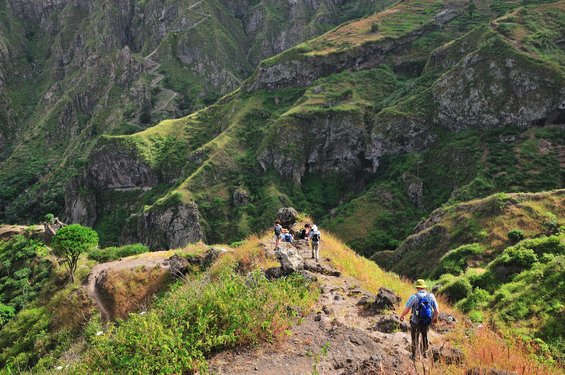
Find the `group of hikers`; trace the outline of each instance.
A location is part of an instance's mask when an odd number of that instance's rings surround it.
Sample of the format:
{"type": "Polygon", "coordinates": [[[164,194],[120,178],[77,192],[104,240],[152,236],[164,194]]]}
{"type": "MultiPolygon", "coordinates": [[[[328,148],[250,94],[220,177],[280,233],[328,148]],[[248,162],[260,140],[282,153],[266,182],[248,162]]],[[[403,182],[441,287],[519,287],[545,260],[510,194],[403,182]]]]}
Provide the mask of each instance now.
{"type": "MultiPolygon", "coordinates": [[[[428,287],[423,279],[418,279],[414,285],[417,291],[408,300],[400,317],[400,321],[404,321],[405,316],[411,312],[410,322],[411,340],[411,359],[416,361],[416,356],[419,350],[426,359],[429,349],[428,332],[432,323],[437,323],[439,312],[439,307],[435,296],[431,293],[427,292],[428,287]]],[[[298,240],[310,241],[312,252],[312,258],[319,262],[319,253],[321,234],[316,225],[306,223],[296,236],[298,240]]],[[[287,229],[282,227],[280,220],[276,220],[274,224],[275,249],[278,249],[281,241],[291,243],[295,241],[294,235],[287,229]]]]}
{"type": "MultiPolygon", "coordinates": [[[[296,240],[301,240],[310,241],[312,253],[312,258],[319,262],[319,250],[320,246],[321,234],[317,226],[309,223],[306,223],[302,229],[298,232],[296,240]]],[[[278,249],[281,241],[289,243],[293,243],[295,240],[294,236],[287,228],[283,228],[280,220],[276,220],[273,227],[275,239],[275,249],[278,249]]]]}

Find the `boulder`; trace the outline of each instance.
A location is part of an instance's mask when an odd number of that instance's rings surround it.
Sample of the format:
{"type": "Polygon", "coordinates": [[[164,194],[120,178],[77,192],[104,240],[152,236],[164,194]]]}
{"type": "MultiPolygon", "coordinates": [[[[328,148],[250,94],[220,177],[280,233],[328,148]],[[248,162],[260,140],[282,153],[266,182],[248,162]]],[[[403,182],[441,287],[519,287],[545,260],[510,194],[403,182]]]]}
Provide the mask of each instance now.
{"type": "Polygon", "coordinates": [[[464,355],[462,351],[458,349],[450,347],[446,347],[442,346],[443,347],[434,347],[431,349],[432,355],[434,362],[440,361],[448,365],[463,365],[465,361],[464,355]]]}
{"type": "Polygon", "coordinates": [[[446,333],[452,331],[455,327],[457,322],[455,318],[455,317],[452,316],[444,312],[440,312],[438,316],[438,322],[431,327],[437,332],[440,333],[446,333]]]}
{"type": "Polygon", "coordinates": [[[293,246],[287,243],[281,243],[279,247],[275,252],[275,255],[279,261],[283,270],[285,274],[289,274],[294,272],[299,271],[304,269],[304,261],[293,246]]]}
{"type": "Polygon", "coordinates": [[[340,277],[341,276],[341,272],[336,270],[320,264],[312,261],[305,261],[304,264],[304,269],[314,273],[318,273],[324,275],[336,277],[340,277]]]}
{"type": "Polygon", "coordinates": [[[384,316],[378,321],[373,329],[380,332],[387,333],[391,333],[400,330],[403,332],[407,332],[410,326],[405,322],[400,321],[399,316],[394,314],[384,316]]]}
{"type": "Polygon", "coordinates": [[[206,269],[210,267],[221,255],[229,251],[225,249],[218,247],[211,247],[206,253],[202,262],[202,268],[206,269]]]}
{"type": "Polygon", "coordinates": [[[285,274],[282,267],[273,267],[264,271],[265,277],[269,280],[274,280],[283,277],[285,274]]]}
{"type": "Polygon", "coordinates": [[[238,207],[239,206],[244,206],[248,204],[249,202],[249,192],[245,189],[241,187],[239,187],[234,191],[233,196],[233,202],[234,206],[238,207]]]}
{"type": "Polygon", "coordinates": [[[177,253],[170,258],[165,261],[169,266],[169,272],[173,278],[180,278],[188,273],[190,269],[190,263],[186,258],[180,257],[177,253]]]}
{"type": "Polygon", "coordinates": [[[396,308],[401,303],[401,298],[397,295],[390,289],[383,287],[382,286],[379,290],[377,295],[374,301],[370,306],[371,310],[376,313],[381,312],[387,310],[392,310],[396,308]]]}
{"type": "Polygon", "coordinates": [[[282,208],[277,212],[276,219],[280,220],[282,227],[290,229],[297,221],[298,217],[298,213],[295,209],[291,207],[286,207],[288,208],[282,208]]]}

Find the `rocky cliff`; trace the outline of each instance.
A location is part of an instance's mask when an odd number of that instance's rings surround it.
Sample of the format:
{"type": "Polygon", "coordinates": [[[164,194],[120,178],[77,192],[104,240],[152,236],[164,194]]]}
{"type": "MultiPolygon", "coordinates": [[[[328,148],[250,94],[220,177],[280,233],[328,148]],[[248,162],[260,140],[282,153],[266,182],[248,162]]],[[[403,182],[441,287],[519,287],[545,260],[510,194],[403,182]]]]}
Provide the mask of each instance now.
{"type": "Polygon", "coordinates": [[[37,219],[47,212],[60,212],[63,207],[63,186],[75,172],[79,174],[94,143],[101,134],[128,134],[137,132],[162,119],[186,115],[238,87],[252,72],[257,62],[352,18],[373,12],[387,5],[388,1],[363,1],[352,3],[332,0],[287,2],[283,1],[173,1],[169,2],[122,0],[112,2],[75,0],[33,1],[11,0],[0,4],[2,23],[0,27],[0,183],[0,221],[23,221],[37,219]]]}
{"type": "MultiPolygon", "coordinates": [[[[182,204],[197,204],[203,233],[214,241],[233,241],[266,223],[279,206],[289,204],[317,213],[332,212],[324,222],[362,252],[394,248],[406,236],[420,217],[451,199],[468,199],[499,191],[541,190],[561,187],[560,168],[564,74],[559,57],[529,46],[527,36],[536,30],[522,30],[523,48],[517,48],[515,37],[503,31],[499,24],[522,25],[522,19],[501,19],[464,31],[461,25],[468,21],[469,9],[430,0],[425,8],[418,2],[401,2],[390,10],[348,24],[263,62],[243,87],[211,106],[182,119],[165,122],[135,135],[103,138],[94,150],[107,149],[113,161],[99,163],[96,150],[90,154],[87,169],[96,183],[86,184],[98,198],[98,212],[111,212],[111,207],[123,206],[123,201],[134,201],[112,225],[123,226],[129,214],[143,215],[141,204],[158,207],[161,197],[177,196],[182,204]],[[245,204],[233,203],[234,194],[243,189],[249,194],[245,204]],[[129,198],[100,193],[113,186],[121,188],[129,198]],[[278,74],[289,66],[295,66],[297,71],[278,74]]],[[[525,8],[519,14],[541,24],[561,10],[564,2],[525,8]]],[[[67,196],[67,207],[86,207],[84,195],[67,196]]],[[[548,23],[547,44],[556,46],[559,41],[554,24],[548,23]]],[[[96,225],[105,224],[110,217],[104,213],[98,217],[96,225]]]]}

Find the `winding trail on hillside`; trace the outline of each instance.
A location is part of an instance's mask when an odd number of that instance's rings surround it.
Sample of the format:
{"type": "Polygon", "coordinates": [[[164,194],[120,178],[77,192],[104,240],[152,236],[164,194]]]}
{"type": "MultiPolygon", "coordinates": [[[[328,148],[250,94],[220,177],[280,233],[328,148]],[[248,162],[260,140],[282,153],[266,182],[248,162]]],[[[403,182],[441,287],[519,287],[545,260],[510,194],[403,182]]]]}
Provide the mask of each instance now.
{"type": "Polygon", "coordinates": [[[154,252],[146,253],[125,258],[115,261],[99,264],[92,269],[87,282],[87,294],[95,303],[101,315],[103,322],[108,322],[110,317],[109,310],[100,294],[100,293],[97,287],[97,281],[102,272],[109,271],[132,269],[139,267],[145,267],[150,268],[161,267],[164,269],[168,269],[169,265],[164,261],[171,257],[171,251],[163,251],[159,252],[154,252]]]}
{"type": "MultiPolygon", "coordinates": [[[[428,360],[414,362],[410,360],[410,333],[400,331],[389,333],[380,332],[374,329],[376,324],[385,314],[370,313],[359,304],[360,300],[374,298],[373,294],[361,289],[358,281],[353,278],[344,276],[335,277],[316,273],[321,295],[310,314],[302,319],[301,323],[294,328],[288,339],[281,343],[269,344],[256,348],[241,348],[217,354],[209,361],[211,372],[217,374],[264,374],[268,375],[293,374],[308,374],[312,373],[349,375],[356,374],[415,374],[428,373],[433,364],[428,360]]],[[[297,250],[308,266],[316,266],[305,241],[297,241],[297,250]]],[[[429,336],[430,346],[441,346],[445,340],[443,335],[430,330],[429,336]]],[[[324,257],[324,244],[322,240],[320,265],[331,270],[331,260],[324,257]]],[[[272,243],[264,246],[264,250],[274,256],[272,243]]]]}

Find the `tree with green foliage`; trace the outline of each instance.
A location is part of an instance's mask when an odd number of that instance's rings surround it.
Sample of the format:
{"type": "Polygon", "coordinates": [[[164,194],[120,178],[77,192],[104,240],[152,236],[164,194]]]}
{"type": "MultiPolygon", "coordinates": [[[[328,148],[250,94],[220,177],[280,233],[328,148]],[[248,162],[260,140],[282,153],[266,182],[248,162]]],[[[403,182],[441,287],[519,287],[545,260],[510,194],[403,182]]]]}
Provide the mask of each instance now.
{"type": "Polygon", "coordinates": [[[78,260],[81,254],[89,251],[97,247],[99,239],[98,234],[90,228],[81,226],[80,224],[73,224],[61,228],[56,234],[52,243],[54,251],[56,255],[64,258],[66,267],[68,270],[72,282],[74,282],[74,273],[77,267],[78,260]]]}

